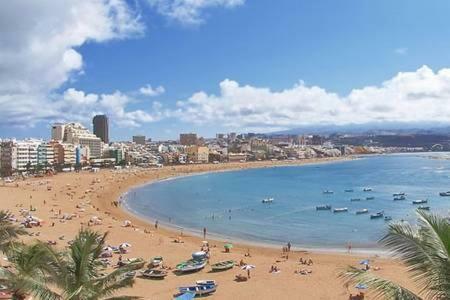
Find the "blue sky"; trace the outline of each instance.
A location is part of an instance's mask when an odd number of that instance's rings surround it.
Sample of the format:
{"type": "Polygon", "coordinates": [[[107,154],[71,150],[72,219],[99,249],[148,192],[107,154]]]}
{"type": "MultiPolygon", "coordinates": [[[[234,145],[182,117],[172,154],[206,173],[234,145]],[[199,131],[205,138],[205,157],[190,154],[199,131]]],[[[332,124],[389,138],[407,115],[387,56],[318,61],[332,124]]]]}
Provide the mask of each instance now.
{"type": "MultiPolygon", "coordinates": [[[[177,138],[179,132],[194,131],[208,137],[222,131],[270,131],[317,124],[338,124],[397,121],[449,123],[450,80],[446,68],[450,66],[450,1],[337,1],[327,0],[182,0],[177,7],[172,0],[94,1],[100,15],[105,8],[128,15],[125,19],[105,13],[105,31],[96,33],[101,24],[76,16],[70,21],[57,9],[28,22],[35,39],[40,39],[41,32],[36,32],[36,24],[61,14],[61,23],[45,24],[50,30],[42,31],[42,43],[52,47],[54,36],[79,36],[66,44],[54,44],[62,50],[54,52],[54,62],[49,58],[48,66],[39,66],[37,75],[25,82],[33,88],[14,87],[14,83],[25,76],[19,72],[16,80],[0,89],[0,104],[4,107],[0,124],[0,137],[48,136],[50,122],[74,119],[90,126],[89,120],[93,112],[104,112],[110,115],[112,138],[127,140],[134,134],[144,134],[155,139],[177,138]],[[69,53],[70,63],[50,74],[55,80],[36,85],[43,73],[66,60],[69,53]],[[139,93],[139,89],[147,85],[164,87],[164,91],[151,96],[139,93]],[[90,30],[72,32],[70,28],[58,31],[58,24],[63,28],[83,26],[90,30]]],[[[1,32],[19,33],[17,48],[5,47],[8,38],[0,38],[0,54],[31,48],[32,43],[25,24],[22,28],[0,23],[1,32]]],[[[19,13],[32,8],[12,4],[8,12],[19,13]]],[[[22,59],[33,65],[38,58],[24,51],[22,59]]],[[[10,64],[0,58],[0,68],[8,78],[10,64]]],[[[43,1],[45,8],[54,7],[55,1],[43,1]]],[[[69,9],[77,1],[65,0],[69,9]]],[[[43,62],[50,55],[42,51],[43,62]]]]}

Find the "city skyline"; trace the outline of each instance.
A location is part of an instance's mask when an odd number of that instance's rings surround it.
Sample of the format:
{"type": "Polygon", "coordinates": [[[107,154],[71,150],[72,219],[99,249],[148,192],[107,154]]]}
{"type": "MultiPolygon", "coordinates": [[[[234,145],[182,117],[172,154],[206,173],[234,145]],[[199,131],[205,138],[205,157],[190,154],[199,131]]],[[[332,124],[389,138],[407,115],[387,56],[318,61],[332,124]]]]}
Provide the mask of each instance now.
{"type": "Polygon", "coordinates": [[[58,2],[42,1],[31,4],[19,1],[4,4],[0,14],[5,21],[0,46],[0,67],[4,70],[0,86],[0,136],[21,138],[32,137],[48,138],[51,123],[72,121],[79,122],[92,130],[91,119],[96,113],[109,115],[111,140],[130,140],[133,135],[143,135],[156,139],[176,139],[181,132],[196,132],[201,136],[212,137],[218,132],[271,132],[307,126],[360,126],[365,124],[405,126],[429,124],[443,126],[450,124],[450,89],[449,22],[445,13],[450,7],[449,2],[437,1],[431,5],[415,1],[379,2],[281,1],[274,7],[271,1],[230,0],[190,2],[165,0],[113,1],[91,1],[83,3],[67,0],[58,2]],[[15,16],[19,11],[24,18],[20,30],[15,16]]]}

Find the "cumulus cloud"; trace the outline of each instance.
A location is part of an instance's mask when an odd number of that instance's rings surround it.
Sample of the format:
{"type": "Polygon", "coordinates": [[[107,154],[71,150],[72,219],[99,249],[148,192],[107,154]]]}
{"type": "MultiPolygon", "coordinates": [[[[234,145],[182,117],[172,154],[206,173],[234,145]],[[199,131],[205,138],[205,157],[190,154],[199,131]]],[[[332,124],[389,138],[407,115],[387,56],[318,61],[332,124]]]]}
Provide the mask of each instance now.
{"type": "MultiPolygon", "coordinates": [[[[124,127],[136,127],[145,122],[153,122],[158,120],[162,117],[158,113],[160,105],[157,101],[153,104],[155,115],[142,110],[137,110],[127,111],[126,108],[128,104],[139,101],[119,91],[109,94],[104,94],[86,93],[82,91],[71,88],[69,88],[53,102],[54,106],[58,112],[62,112],[65,120],[71,120],[89,123],[91,119],[95,114],[105,113],[118,125],[124,127]]],[[[56,115],[54,118],[58,118],[56,115]]]]}
{"type": "Polygon", "coordinates": [[[333,125],[362,124],[372,122],[431,122],[450,123],[450,69],[442,69],[435,73],[426,65],[413,72],[402,72],[378,86],[370,86],[353,90],[343,97],[317,86],[308,86],[301,82],[288,89],[277,91],[273,91],[268,88],[242,85],[235,81],[227,79],[220,83],[220,91],[219,95],[209,94],[202,91],[195,93],[189,99],[177,102],[177,108],[171,112],[172,116],[179,118],[186,122],[198,124],[219,124],[226,127],[242,129],[258,129],[275,130],[291,128],[307,125],[333,125]]]}
{"type": "Polygon", "coordinates": [[[161,14],[171,19],[184,24],[197,25],[203,23],[204,19],[203,12],[205,9],[217,7],[233,8],[244,4],[246,0],[147,0],[149,4],[157,10],[161,14]]]}
{"type": "Polygon", "coordinates": [[[154,88],[149,84],[147,84],[139,89],[139,92],[143,95],[151,97],[159,96],[165,92],[165,88],[163,86],[159,86],[155,88],[154,88]]]}
{"type": "MultiPolygon", "coordinates": [[[[82,45],[88,42],[103,42],[115,39],[120,39],[141,35],[144,29],[138,13],[123,0],[93,0],[89,1],[69,0],[42,0],[38,1],[14,0],[0,3],[0,108],[0,124],[7,125],[31,126],[42,120],[46,120],[63,115],[58,100],[62,95],[55,95],[54,91],[83,70],[83,58],[78,49],[82,45]]],[[[94,101],[90,98],[81,101],[94,101]]],[[[124,118],[131,115],[124,114],[124,118]]]]}

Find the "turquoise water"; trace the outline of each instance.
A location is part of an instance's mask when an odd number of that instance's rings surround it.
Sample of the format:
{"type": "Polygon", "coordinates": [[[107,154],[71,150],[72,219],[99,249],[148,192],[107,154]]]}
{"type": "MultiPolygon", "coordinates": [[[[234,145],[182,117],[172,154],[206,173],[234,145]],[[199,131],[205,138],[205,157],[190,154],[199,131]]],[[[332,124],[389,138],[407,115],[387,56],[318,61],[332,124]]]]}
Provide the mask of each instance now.
{"type": "Polygon", "coordinates": [[[394,220],[415,221],[415,207],[410,201],[428,198],[432,212],[448,215],[450,207],[450,197],[439,197],[438,192],[450,190],[450,161],[441,159],[429,159],[429,154],[415,155],[391,155],[367,157],[355,160],[312,165],[268,168],[204,174],[173,179],[154,183],[131,190],[126,196],[126,208],[137,214],[173,226],[178,226],[199,234],[205,226],[208,232],[217,234],[229,240],[269,243],[279,245],[288,241],[297,246],[306,246],[316,248],[345,248],[350,241],[354,247],[369,249],[376,246],[376,242],[386,232],[387,224],[384,219],[370,219],[369,214],[355,215],[356,210],[366,208],[372,213],[382,210],[394,220]],[[316,205],[330,204],[334,207],[348,207],[348,213],[334,213],[330,211],[316,211],[316,205]],[[407,192],[407,201],[392,201],[392,194],[397,192],[407,192]],[[264,204],[260,202],[267,197],[274,197],[274,204],[264,204]],[[325,189],[334,190],[334,194],[322,194],[325,189]],[[363,192],[363,187],[371,187],[373,192],[363,192]],[[361,202],[351,202],[350,198],[361,198],[361,202]],[[343,191],[347,189],[355,189],[352,193],[343,191]],[[375,200],[364,200],[371,195],[375,200]]]}

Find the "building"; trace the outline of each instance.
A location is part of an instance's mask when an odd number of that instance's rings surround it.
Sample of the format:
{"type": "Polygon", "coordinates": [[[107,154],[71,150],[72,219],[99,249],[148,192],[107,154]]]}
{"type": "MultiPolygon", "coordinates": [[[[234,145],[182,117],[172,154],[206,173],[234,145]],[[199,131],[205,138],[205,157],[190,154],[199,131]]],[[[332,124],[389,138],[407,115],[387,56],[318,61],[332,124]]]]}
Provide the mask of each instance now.
{"type": "Polygon", "coordinates": [[[209,161],[209,151],[208,147],[200,146],[190,146],[186,148],[187,156],[189,162],[198,163],[208,163],[209,161]]]}
{"type": "Polygon", "coordinates": [[[182,133],[184,134],[180,134],[180,144],[183,145],[188,146],[197,145],[198,143],[197,134],[193,133],[182,133]]]}
{"type": "Polygon", "coordinates": [[[5,141],[1,143],[1,153],[0,158],[1,164],[0,175],[3,177],[10,176],[14,173],[13,172],[16,167],[17,157],[17,148],[13,146],[15,145],[13,141],[5,141]]]}
{"type": "Polygon", "coordinates": [[[64,137],[65,127],[65,125],[61,123],[57,123],[52,125],[51,134],[51,139],[57,141],[63,141],[64,137]]]}
{"type": "Polygon", "coordinates": [[[38,149],[40,145],[44,142],[40,140],[25,140],[23,141],[17,141],[13,144],[12,148],[13,153],[16,152],[16,161],[12,160],[12,165],[13,171],[15,170],[21,172],[30,171],[36,169],[38,162],[38,149]]]}
{"type": "Polygon", "coordinates": [[[38,146],[37,159],[37,164],[41,166],[45,169],[47,169],[53,165],[55,160],[54,155],[54,148],[52,144],[51,143],[43,142],[38,146]]]}
{"type": "Polygon", "coordinates": [[[69,123],[65,124],[64,137],[63,141],[69,143],[69,144],[85,146],[89,147],[90,157],[95,158],[100,158],[102,154],[102,140],[95,135],[89,132],[85,127],[78,123],[69,123]]]}
{"type": "Polygon", "coordinates": [[[108,119],[106,115],[95,115],[93,119],[93,133],[103,141],[101,142],[108,144],[109,142],[109,128],[108,119]]]}
{"type": "Polygon", "coordinates": [[[132,137],[133,143],[140,145],[145,145],[146,141],[146,137],[143,135],[137,135],[132,137]]]}

